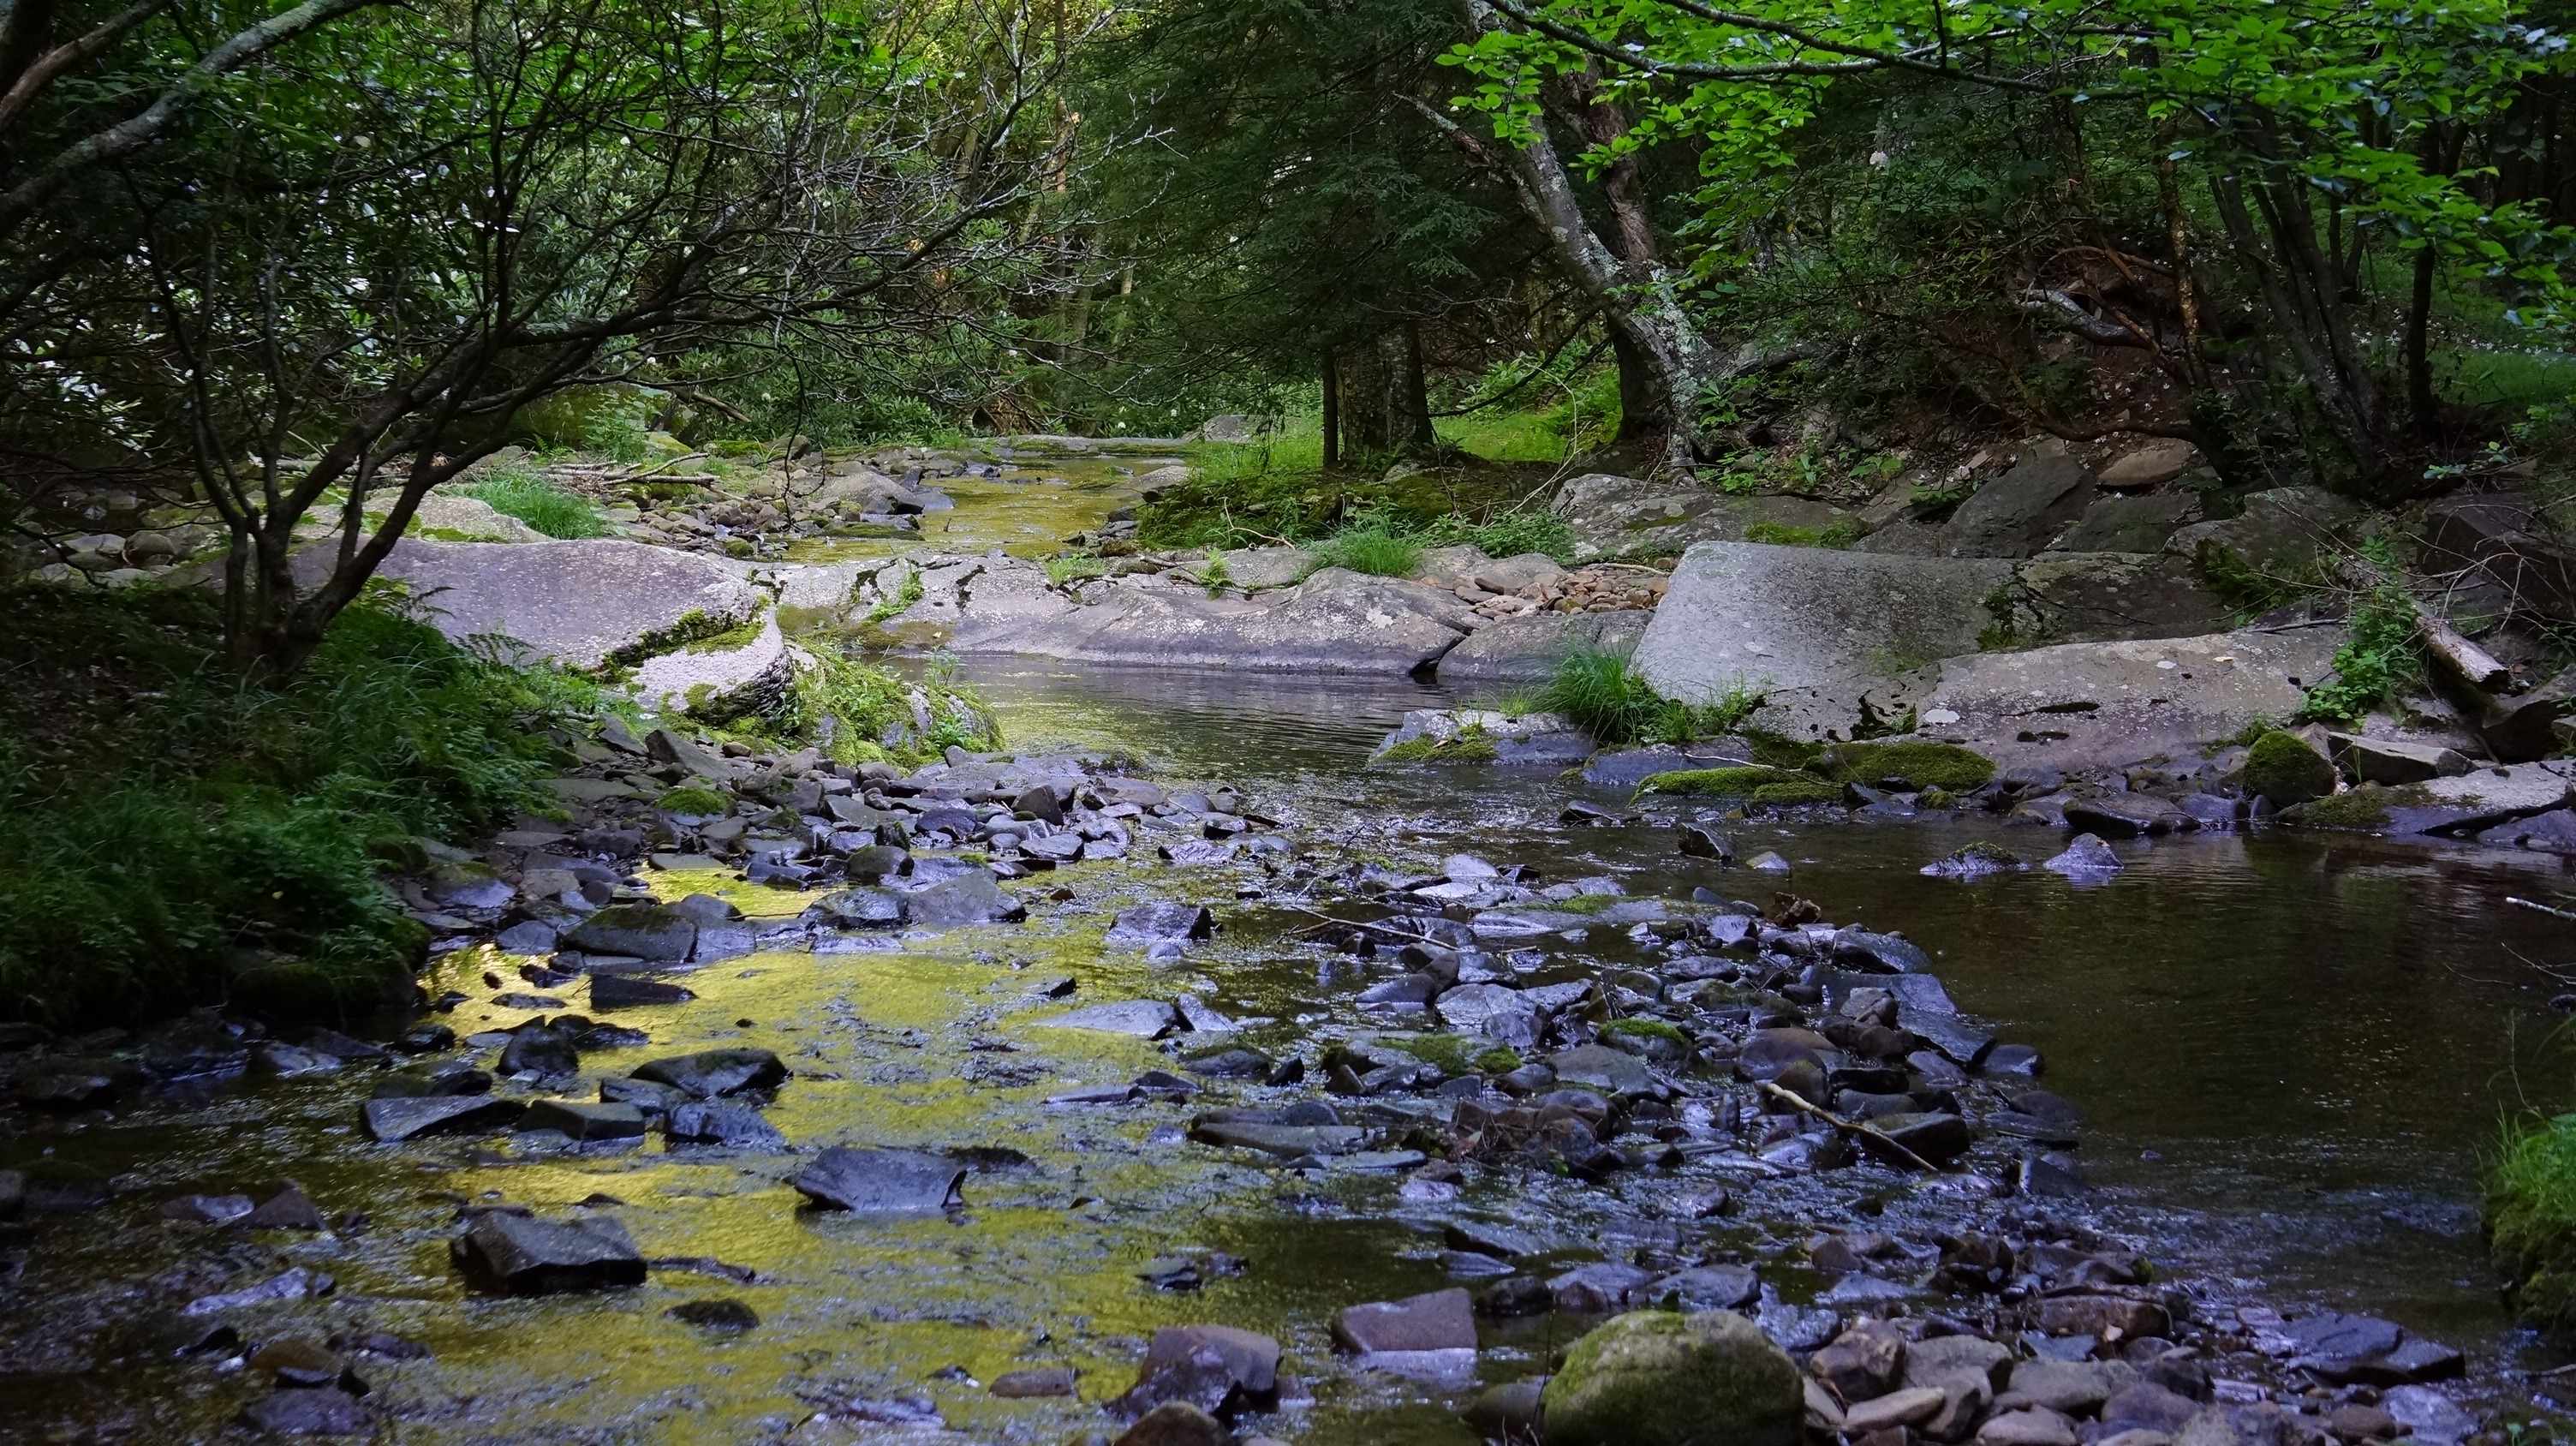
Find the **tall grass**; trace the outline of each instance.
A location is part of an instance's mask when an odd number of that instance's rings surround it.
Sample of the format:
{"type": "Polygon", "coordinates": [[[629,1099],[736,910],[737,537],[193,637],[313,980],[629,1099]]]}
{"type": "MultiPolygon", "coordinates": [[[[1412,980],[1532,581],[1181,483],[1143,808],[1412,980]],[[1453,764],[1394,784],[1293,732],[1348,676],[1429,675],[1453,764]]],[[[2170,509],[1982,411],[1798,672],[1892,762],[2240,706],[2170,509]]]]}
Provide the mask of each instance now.
{"type": "Polygon", "coordinates": [[[244,684],[222,666],[213,605],[201,595],[144,589],[103,596],[46,587],[0,594],[14,626],[0,641],[0,667],[12,683],[0,705],[0,1015],[69,1024],[126,1018],[259,989],[279,1008],[357,1007],[406,982],[426,936],[379,885],[369,854],[414,835],[452,836],[552,805],[536,784],[549,767],[546,721],[598,702],[595,691],[550,674],[524,672],[457,648],[424,623],[376,602],[346,610],[302,672],[279,688],[244,684]]]}
{"type": "Polygon", "coordinates": [[[504,469],[462,490],[463,494],[483,501],[499,512],[514,517],[547,536],[559,539],[576,539],[602,536],[606,528],[599,514],[588,501],[533,473],[504,469]]]}
{"type": "Polygon", "coordinates": [[[1382,521],[1370,521],[1347,527],[1312,547],[1311,551],[1319,567],[1339,567],[1366,574],[1393,577],[1409,577],[1420,567],[1425,546],[1407,531],[1382,521]]]}
{"type": "Polygon", "coordinates": [[[1762,702],[1762,692],[1741,680],[1707,703],[1698,706],[1660,696],[1625,654],[1584,644],[1567,652],[1538,696],[1537,703],[1571,722],[1603,746],[1616,747],[1642,743],[1680,743],[1741,729],[1762,702]]]}

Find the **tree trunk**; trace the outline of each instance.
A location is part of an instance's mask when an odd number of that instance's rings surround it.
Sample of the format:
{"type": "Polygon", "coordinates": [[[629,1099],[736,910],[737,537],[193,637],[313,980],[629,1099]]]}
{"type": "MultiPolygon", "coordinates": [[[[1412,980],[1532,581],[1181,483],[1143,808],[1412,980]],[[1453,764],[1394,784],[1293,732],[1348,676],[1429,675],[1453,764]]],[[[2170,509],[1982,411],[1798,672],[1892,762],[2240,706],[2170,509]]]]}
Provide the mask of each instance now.
{"type": "Polygon", "coordinates": [[[1338,468],[1340,461],[1339,381],[1335,349],[1325,348],[1321,363],[1322,415],[1322,466],[1327,472],[1338,468]]]}
{"type": "Polygon", "coordinates": [[[1419,325],[1409,321],[1381,337],[1381,346],[1388,350],[1390,436],[1395,451],[1410,455],[1424,455],[1435,449],[1437,440],[1430,415],[1419,325]]]}
{"type": "Polygon", "coordinates": [[[1340,459],[1371,459],[1394,454],[1417,454],[1428,451],[1436,441],[1430,418],[1418,328],[1410,322],[1390,329],[1359,345],[1335,350],[1334,404],[1339,417],[1340,459]]]}
{"type": "Polygon", "coordinates": [[[1382,455],[1391,449],[1391,429],[1387,406],[1388,390],[1384,351],[1373,341],[1337,350],[1335,355],[1338,375],[1340,438],[1339,456],[1346,462],[1382,455]]]}

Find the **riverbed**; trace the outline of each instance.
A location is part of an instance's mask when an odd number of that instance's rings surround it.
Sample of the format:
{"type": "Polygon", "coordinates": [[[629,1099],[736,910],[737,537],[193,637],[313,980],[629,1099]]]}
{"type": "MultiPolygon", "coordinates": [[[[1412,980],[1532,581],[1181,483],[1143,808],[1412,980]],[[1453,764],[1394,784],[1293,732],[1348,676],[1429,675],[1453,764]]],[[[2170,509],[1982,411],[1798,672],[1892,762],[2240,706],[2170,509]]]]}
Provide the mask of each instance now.
{"type": "MultiPolygon", "coordinates": [[[[38,1218],[14,1244],[0,1335],[0,1435],[10,1440],[209,1440],[256,1390],[248,1371],[162,1349],[169,1311],[297,1264],[335,1277],[333,1296],[249,1311],[255,1337],[393,1333],[425,1357],[356,1362],[403,1443],[782,1440],[821,1405],[921,1399],[964,1441],[1059,1442],[1098,1429],[1155,1327],[1218,1321],[1278,1336],[1301,1386],[1268,1429],[1297,1441],[1468,1443],[1452,1410],[1467,1388],[1353,1371],[1335,1360],[1326,1325],[1339,1307],[1443,1287],[1438,1225],[1466,1214],[1538,1231],[1561,1266],[1669,1240],[1675,1179],[1574,1182],[1477,1171],[1459,1201],[1407,1199],[1397,1173],[1280,1171],[1187,1142],[1180,1127],[1211,1100],[1311,1095],[1220,1086],[1198,1101],[1068,1109],[1046,1098],[1173,1063],[1157,1044],[1039,1026],[1068,977],[1074,1003],[1193,993],[1280,1056],[1365,1024],[1348,1000],[1386,970],[1297,940],[1315,883],[1253,866],[1175,870],[1141,856],[1038,877],[1028,923],[910,937],[877,953],[753,955],[689,975],[696,1003],[616,1013],[653,1042],[584,1059],[604,1075],[649,1057],[734,1043],[776,1048],[797,1074],[767,1115],[791,1141],[992,1150],[955,1216],[888,1223],[800,1210],[776,1155],[679,1148],[544,1149],[502,1138],[375,1145],[357,1123],[368,1072],[289,1082],[251,1077],[62,1121],[38,1120],[0,1144],[0,1164],[99,1183],[104,1206],[38,1218]],[[462,1209],[495,1204],[616,1213],[650,1258],[715,1261],[608,1294],[501,1300],[470,1293],[445,1255],[462,1209]],[[168,1225],[154,1206],[183,1192],[262,1194],[294,1178],[337,1224],[313,1236],[168,1225]],[[1174,965],[1101,943],[1110,910],[1149,897],[1209,903],[1225,931],[1174,965]],[[1003,1401],[982,1388],[1000,1372],[1040,1364],[1078,1370],[1078,1397],[1003,1401]],[[668,1317],[671,1306],[719,1297],[752,1306],[758,1328],[719,1334],[668,1317]],[[1184,1291],[1146,1280],[1206,1250],[1243,1263],[1184,1291]]],[[[2560,1099],[2547,980],[2515,960],[2564,961],[2568,932],[2504,897],[2554,897],[2560,872],[2522,855],[2400,848],[2276,832],[2119,847],[2128,868],[2097,888],[2033,870],[1964,883],[1920,875],[1921,864],[1981,837],[2035,860],[2057,850],[2055,833],[1976,822],[1738,824],[1739,848],[1771,847],[1792,862],[1785,879],[1678,856],[1668,820],[1583,828],[1557,821],[1570,795],[1623,804],[1617,792],[1484,768],[1370,769],[1367,751],[1404,709],[1447,700],[1427,686],[1165,673],[1142,677],[995,663],[972,668],[1019,747],[1127,753],[1151,776],[1231,783],[1326,864],[1370,857],[1411,869],[1463,850],[1552,879],[1610,875],[1632,896],[1812,897],[1831,919],[1902,931],[1928,949],[1960,1006],[2046,1053],[2046,1085],[2082,1106],[2090,1218],[2179,1276],[2246,1300],[2383,1314],[2468,1350],[2482,1378],[2533,1353],[2506,1325],[2475,1234],[2477,1156],[2518,1098],[2560,1099]]],[[[1800,1223],[1909,1216],[1873,1167],[1791,1181],[1691,1230],[1700,1246],[1739,1254],[1792,1302],[1820,1285],[1793,1248],[1800,1223]]],[[[490,1002],[522,985],[482,948],[449,959],[458,1032],[507,1028],[535,1014],[490,1002]]],[[[1480,1380],[1530,1375],[1585,1322],[1550,1314],[1487,1329],[1480,1380]]],[[[805,899],[703,875],[662,876],[658,893],[720,888],[755,913],[794,913],[805,899]]],[[[1617,968],[1630,941],[1600,930],[1533,976],[1617,968]]]]}

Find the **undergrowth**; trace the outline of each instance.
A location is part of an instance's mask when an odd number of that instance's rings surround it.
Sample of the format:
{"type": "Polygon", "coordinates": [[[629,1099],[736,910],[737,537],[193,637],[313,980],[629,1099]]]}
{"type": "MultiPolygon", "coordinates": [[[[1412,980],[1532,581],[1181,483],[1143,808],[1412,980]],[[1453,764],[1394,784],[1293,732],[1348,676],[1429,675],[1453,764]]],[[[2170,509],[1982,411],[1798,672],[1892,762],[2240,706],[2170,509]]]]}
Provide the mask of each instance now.
{"type": "Polygon", "coordinates": [[[2416,613],[2412,600],[2393,584],[2366,594],[2356,603],[2348,617],[2348,639],[2332,658],[2333,677],[2309,690],[2294,721],[2357,725],[2369,711],[2389,704],[2405,687],[2421,680],[2421,663],[2414,644],[2416,613]]]}
{"type": "Polygon", "coordinates": [[[1581,644],[1567,653],[1535,701],[1543,708],[1561,715],[1603,746],[1615,747],[1641,743],[1684,743],[1737,730],[1760,708],[1762,693],[1741,679],[1706,704],[1693,705],[1660,696],[1625,654],[1581,644]]]}
{"type": "Polygon", "coordinates": [[[369,856],[414,836],[455,837],[555,805],[537,783],[555,764],[548,725],[602,706],[597,689],[555,673],[522,669],[457,647],[382,591],[343,612],[303,670],[278,687],[247,684],[224,665],[214,603],[202,593],[140,588],[112,593],[27,586],[0,597],[13,622],[0,646],[0,924],[0,1014],[65,1026],[146,1016],[224,997],[301,1015],[361,1009],[405,987],[427,944],[426,930],[391,905],[369,856]]]}
{"type": "Polygon", "coordinates": [[[588,501],[537,475],[518,470],[502,470],[460,490],[463,495],[479,499],[501,513],[515,518],[549,537],[559,539],[595,538],[604,534],[604,522],[588,501]]]}
{"type": "Polygon", "coordinates": [[[1370,522],[1347,528],[1311,548],[1318,567],[1338,567],[1365,574],[1393,577],[1408,577],[1420,567],[1424,547],[1419,539],[1382,522],[1370,522]]]}

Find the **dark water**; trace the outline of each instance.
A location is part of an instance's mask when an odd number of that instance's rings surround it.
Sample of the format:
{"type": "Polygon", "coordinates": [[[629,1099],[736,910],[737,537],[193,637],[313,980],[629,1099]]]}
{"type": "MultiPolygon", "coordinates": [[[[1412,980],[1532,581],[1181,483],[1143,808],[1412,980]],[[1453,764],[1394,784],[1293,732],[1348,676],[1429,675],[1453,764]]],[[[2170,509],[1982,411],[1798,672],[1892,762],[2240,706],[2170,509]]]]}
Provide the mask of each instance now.
{"type": "MultiPolygon", "coordinates": [[[[1036,981],[1071,974],[1083,1003],[1194,990],[1272,1050],[1351,1023],[1349,966],[1286,937],[1306,917],[1255,872],[1180,874],[1143,862],[1088,865],[1047,878],[1028,926],[911,939],[893,953],[752,956],[691,975],[697,1004],[621,1014],[656,1042],[587,1061],[614,1074],[649,1056],[746,1041],[778,1049],[798,1075],[769,1115],[794,1142],[1009,1147],[1034,1167],[970,1176],[963,1217],[888,1223],[799,1212],[775,1156],[532,1152],[506,1141],[373,1145],[356,1124],[364,1077],[237,1084],[204,1105],[165,1099],[0,1141],[0,1164],[86,1167],[114,1177],[113,1204],[37,1224],[0,1294],[0,1440],[209,1440],[254,1389],[243,1373],[153,1350],[148,1323],[193,1297],[306,1265],[337,1277],[336,1297],[243,1314],[253,1340],[390,1330],[431,1348],[429,1361],[362,1364],[403,1443],[877,1440],[861,1427],[796,1425],[830,1398],[931,1395],[959,1440],[1053,1443],[1096,1428],[1154,1327],[1212,1319],[1276,1333],[1314,1397],[1275,1429],[1312,1442],[1465,1443],[1442,1390],[1335,1368],[1325,1326],[1335,1308],[1441,1286],[1436,1222],[1463,1209],[1550,1227],[1577,1260],[1664,1187],[1489,1179],[1449,1206],[1401,1200],[1394,1177],[1335,1173],[1309,1179],[1223,1160],[1176,1137],[1187,1108],[1047,1109],[1046,1095],[1169,1063],[1157,1045],[1034,1025],[1065,1006],[1037,997],[1036,981]],[[757,1271],[750,1285],[665,1269],[634,1291],[516,1302],[470,1296],[445,1258],[459,1202],[615,1210],[650,1256],[709,1256],[757,1271]],[[328,1212],[369,1211],[363,1234],[251,1238],[165,1226],[152,1207],[182,1191],[263,1191],[279,1176],[298,1178],[328,1212]],[[1219,943],[1160,970],[1100,940],[1107,909],[1163,891],[1208,899],[1229,923],[1219,943]],[[1226,1250],[1251,1268],[1193,1294],[1156,1291],[1136,1272],[1186,1247],[1226,1250]],[[1001,1401],[975,1385],[1017,1365],[1078,1367],[1080,1401],[1001,1401]],[[673,1304],[721,1296],[751,1303],[763,1326],[717,1338],[664,1316],[673,1304]]],[[[1403,708],[1440,701],[1422,688],[1224,674],[1112,678],[1031,667],[977,668],[1016,742],[1128,749],[1159,776],[1228,780],[1285,815],[1322,857],[1429,862],[1462,848],[1562,878],[1610,871],[1634,894],[1795,889],[1836,918],[1901,929],[1933,951],[1960,1004],[2048,1052],[2050,1086],[2086,1108],[2091,1173],[2162,1258],[2279,1302],[2319,1301],[2384,1313],[2486,1354],[2511,1347],[2474,1239],[2476,1158],[2520,1092],[2555,1102],[2572,1082],[2540,1050],[2549,985],[2513,955],[2554,963],[2576,953],[2565,926],[2502,901],[2555,895],[2558,869],[2508,855],[2418,852],[2267,834],[2134,849],[2116,882],[2083,891],[2041,872],[1964,885],[1920,877],[1919,864],[1979,836],[2043,858],[2056,837],[1980,824],[1740,826],[1739,848],[1774,847],[1796,864],[1786,882],[1678,859],[1667,826],[1584,830],[1555,823],[1569,784],[1478,770],[1365,770],[1366,749],[1403,708]]],[[[1534,1371],[1568,1327],[1546,1320],[1488,1341],[1481,1372],[1494,1380],[1534,1371]]],[[[511,1025],[469,956],[455,961],[459,1031],[511,1025]]],[[[705,877],[664,879],[666,893],[727,886],[748,909],[792,913],[802,901],[705,877]]],[[[1822,1182],[1815,1208],[1841,1208],[1851,1187],[1822,1182]]],[[[1797,1269],[1763,1265],[1795,1297],[1797,1269]]]]}

